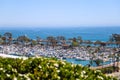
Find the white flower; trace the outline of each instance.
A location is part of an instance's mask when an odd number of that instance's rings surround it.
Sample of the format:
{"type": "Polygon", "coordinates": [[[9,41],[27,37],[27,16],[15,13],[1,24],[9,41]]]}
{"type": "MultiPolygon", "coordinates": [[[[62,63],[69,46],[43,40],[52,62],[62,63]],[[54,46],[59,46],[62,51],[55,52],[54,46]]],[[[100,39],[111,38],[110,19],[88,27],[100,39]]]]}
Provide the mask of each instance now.
{"type": "Polygon", "coordinates": [[[82,75],[81,73],[81,77],[84,77],[83,73],[82,75]]]}
{"type": "Polygon", "coordinates": [[[28,62],[31,64],[32,62],[33,61],[28,62]]]}
{"type": "Polygon", "coordinates": [[[29,73],[23,76],[28,80],[32,80],[28,77],[29,73]]]}
{"type": "Polygon", "coordinates": [[[57,70],[58,74],[60,71],[61,70],[57,70]]]}
{"type": "Polygon", "coordinates": [[[13,80],[17,80],[16,76],[15,78],[14,76],[13,80]]]}
{"type": "Polygon", "coordinates": [[[103,80],[103,77],[102,77],[98,75],[97,77],[102,80],[103,80]]]}
{"type": "Polygon", "coordinates": [[[3,68],[0,68],[0,70],[3,70],[3,68]]]}
{"type": "Polygon", "coordinates": [[[24,76],[24,74],[17,74],[20,76],[24,76]]]}
{"type": "Polygon", "coordinates": [[[58,79],[60,79],[60,76],[57,76],[58,79]]]}
{"type": "Polygon", "coordinates": [[[96,72],[102,72],[100,70],[96,70],[96,72]]]}
{"type": "Polygon", "coordinates": [[[42,66],[40,65],[37,67],[42,68],[42,66]]]}
{"type": "Polygon", "coordinates": [[[48,66],[50,63],[47,63],[48,66]]]}
{"type": "Polygon", "coordinates": [[[81,66],[83,65],[79,64],[77,65],[81,66]]]}
{"type": "Polygon", "coordinates": [[[81,80],[77,78],[76,80],[81,80]]]}
{"type": "Polygon", "coordinates": [[[27,80],[31,80],[28,76],[27,79],[27,80]]]}
{"type": "Polygon", "coordinates": [[[55,67],[59,67],[59,66],[56,62],[54,65],[55,67]]]}
{"type": "Polygon", "coordinates": [[[55,67],[52,66],[47,67],[51,69],[55,67]]]}
{"type": "Polygon", "coordinates": [[[97,71],[94,71],[95,74],[97,71]]]}
{"type": "Polygon", "coordinates": [[[64,65],[67,64],[63,61],[60,62],[64,65]]]}
{"type": "Polygon", "coordinates": [[[81,77],[86,77],[83,75],[87,72],[83,71],[81,73],[81,77]]]}
{"type": "Polygon", "coordinates": [[[76,74],[77,75],[79,75],[78,71],[76,74]]]}
{"type": "Polygon", "coordinates": [[[85,74],[86,72],[87,71],[82,71],[81,74],[85,74]]]}
{"type": "Polygon", "coordinates": [[[4,73],[6,70],[3,70],[4,73]]]}
{"type": "Polygon", "coordinates": [[[89,76],[87,75],[83,76],[85,77],[85,79],[89,76]]]}
{"type": "Polygon", "coordinates": [[[56,74],[54,74],[54,77],[57,78],[59,76],[56,74]]]}
{"type": "Polygon", "coordinates": [[[12,71],[17,73],[17,70],[13,68],[12,67],[12,71]]]}
{"type": "Polygon", "coordinates": [[[8,66],[9,67],[11,67],[10,63],[8,66]]]}
{"type": "Polygon", "coordinates": [[[47,73],[45,73],[46,78],[49,74],[47,73]]]}
{"type": "Polygon", "coordinates": [[[10,78],[10,74],[6,74],[8,78],[9,76],[10,78]]]}
{"type": "Polygon", "coordinates": [[[76,65],[72,64],[71,63],[71,67],[74,67],[76,65]]]}

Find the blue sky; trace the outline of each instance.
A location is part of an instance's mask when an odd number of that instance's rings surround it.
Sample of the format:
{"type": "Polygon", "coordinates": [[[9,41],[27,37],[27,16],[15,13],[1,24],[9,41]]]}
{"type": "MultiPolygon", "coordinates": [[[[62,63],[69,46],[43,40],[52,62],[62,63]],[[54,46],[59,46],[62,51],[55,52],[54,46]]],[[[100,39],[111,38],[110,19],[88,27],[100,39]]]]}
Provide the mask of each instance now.
{"type": "Polygon", "coordinates": [[[42,26],[40,27],[47,26],[120,26],[120,0],[0,0],[0,26],[42,26]]]}

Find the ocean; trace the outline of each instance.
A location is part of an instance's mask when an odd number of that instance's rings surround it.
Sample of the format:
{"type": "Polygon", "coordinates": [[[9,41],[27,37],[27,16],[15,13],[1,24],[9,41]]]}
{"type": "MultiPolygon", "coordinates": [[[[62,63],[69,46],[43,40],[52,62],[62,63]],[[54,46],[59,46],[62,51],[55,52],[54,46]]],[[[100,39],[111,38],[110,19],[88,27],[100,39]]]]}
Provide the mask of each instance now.
{"type": "Polygon", "coordinates": [[[21,27],[23,28],[9,28],[11,27],[7,28],[1,28],[0,26],[0,34],[2,35],[6,32],[11,32],[14,38],[17,38],[18,36],[25,35],[32,39],[36,39],[37,35],[38,36],[41,38],[46,39],[47,36],[56,36],[54,37],[59,36],[64,36],[67,38],[65,39],[76,37],[81,36],[83,40],[89,40],[94,41],[98,40],[103,41],[108,41],[110,36],[115,33],[120,34],[120,27],[68,27],[62,28],[64,27],[60,28],[49,28],[51,27],[45,28],[40,28],[42,27],[38,28],[40,27],[36,28],[32,27],[27,28],[21,27]]]}

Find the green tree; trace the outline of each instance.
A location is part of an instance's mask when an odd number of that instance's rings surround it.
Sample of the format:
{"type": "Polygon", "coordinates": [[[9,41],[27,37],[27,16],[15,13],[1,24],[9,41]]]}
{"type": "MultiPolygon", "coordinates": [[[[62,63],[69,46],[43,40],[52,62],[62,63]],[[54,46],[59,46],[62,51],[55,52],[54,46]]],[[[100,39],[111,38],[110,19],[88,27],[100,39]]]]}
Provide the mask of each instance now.
{"type": "Polygon", "coordinates": [[[3,36],[2,38],[3,42],[2,44],[5,44],[6,42],[6,37],[3,36]]]}
{"type": "Polygon", "coordinates": [[[98,67],[99,66],[100,66],[101,63],[103,63],[103,60],[99,59],[95,59],[94,61],[98,67]]]}
{"type": "Polygon", "coordinates": [[[63,36],[57,36],[56,38],[57,42],[61,44],[62,45],[66,43],[66,38],[63,36]]]}
{"type": "Polygon", "coordinates": [[[110,38],[111,41],[116,43],[116,47],[118,45],[119,48],[120,46],[120,34],[112,34],[112,36],[110,38]]]}
{"type": "Polygon", "coordinates": [[[74,47],[78,47],[79,45],[78,40],[77,42],[76,38],[73,38],[72,43],[73,48],[74,47]]]}
{"type": "Polygon", "coordinates": [[[26,43],[30,42],[30,39],[26,36],[19,36],[17,39],[18,43],[23,44],[21,45],[26,45],[26,43]]]}
{"type": "Polygon", "coordinates": [[[57,45],[57,39],[56,41],[55,37],[51,36],[48,36],[47,39],[47,45],[49,45],[53,46],[53,47],[57,45]]]}
{"type": "Polygon", "coordinates": [[[37,44],[40,44],[41,40],[41,39],[38,35],[36,38],[37,44]]]}
{"type": "Polygon", "coordinates": [[[8,32],[6,32],[5,34],[4,32],[5,42],[7,44],[11,44],[12,40],[12,33],[8,32]]]}
{"type": "Polygon", "coordinates": [[[81,44],[82,44],[83,41],[81,36],[78,36],[77,39],[80,45],[81,44]]]}
{"type": "Polygon", "coordinates": [[[97,40],[98,41],[94,42],[94,45],[100,45],[101,43],[101,41],[97,40]]]}

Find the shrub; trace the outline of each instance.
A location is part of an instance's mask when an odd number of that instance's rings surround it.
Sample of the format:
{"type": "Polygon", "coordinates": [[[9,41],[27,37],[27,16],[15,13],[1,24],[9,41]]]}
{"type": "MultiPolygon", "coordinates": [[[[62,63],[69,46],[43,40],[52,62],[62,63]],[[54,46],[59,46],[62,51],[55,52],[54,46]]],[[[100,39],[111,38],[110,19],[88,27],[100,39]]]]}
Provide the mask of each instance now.
{"type": "Polygon", "coordinates": [[[101,70],[102,73],[111,73],[119,70],[119,67],[111,66],[109,67],[108,67],[100,69],[98,70],[101,70]]]}
{"type": "Polygon", "coordinates": [[[76,65],[60,60],[59,60],[52,58],[30,58],[25,60],[19,59],[4,58],[0,58],[0,80],[11,80],[15,79],[20,80],[29,80],[27,79],[36,80],[42,80],[40,79],[45,80],[78,80],[76,79],[81,80],[104,80],[102,79],[107,80],[118,80],[112,77],[108,77],[103,74],[99,71],[89,69],[88,67],[84,67],[80,65],[76,65]]]}

